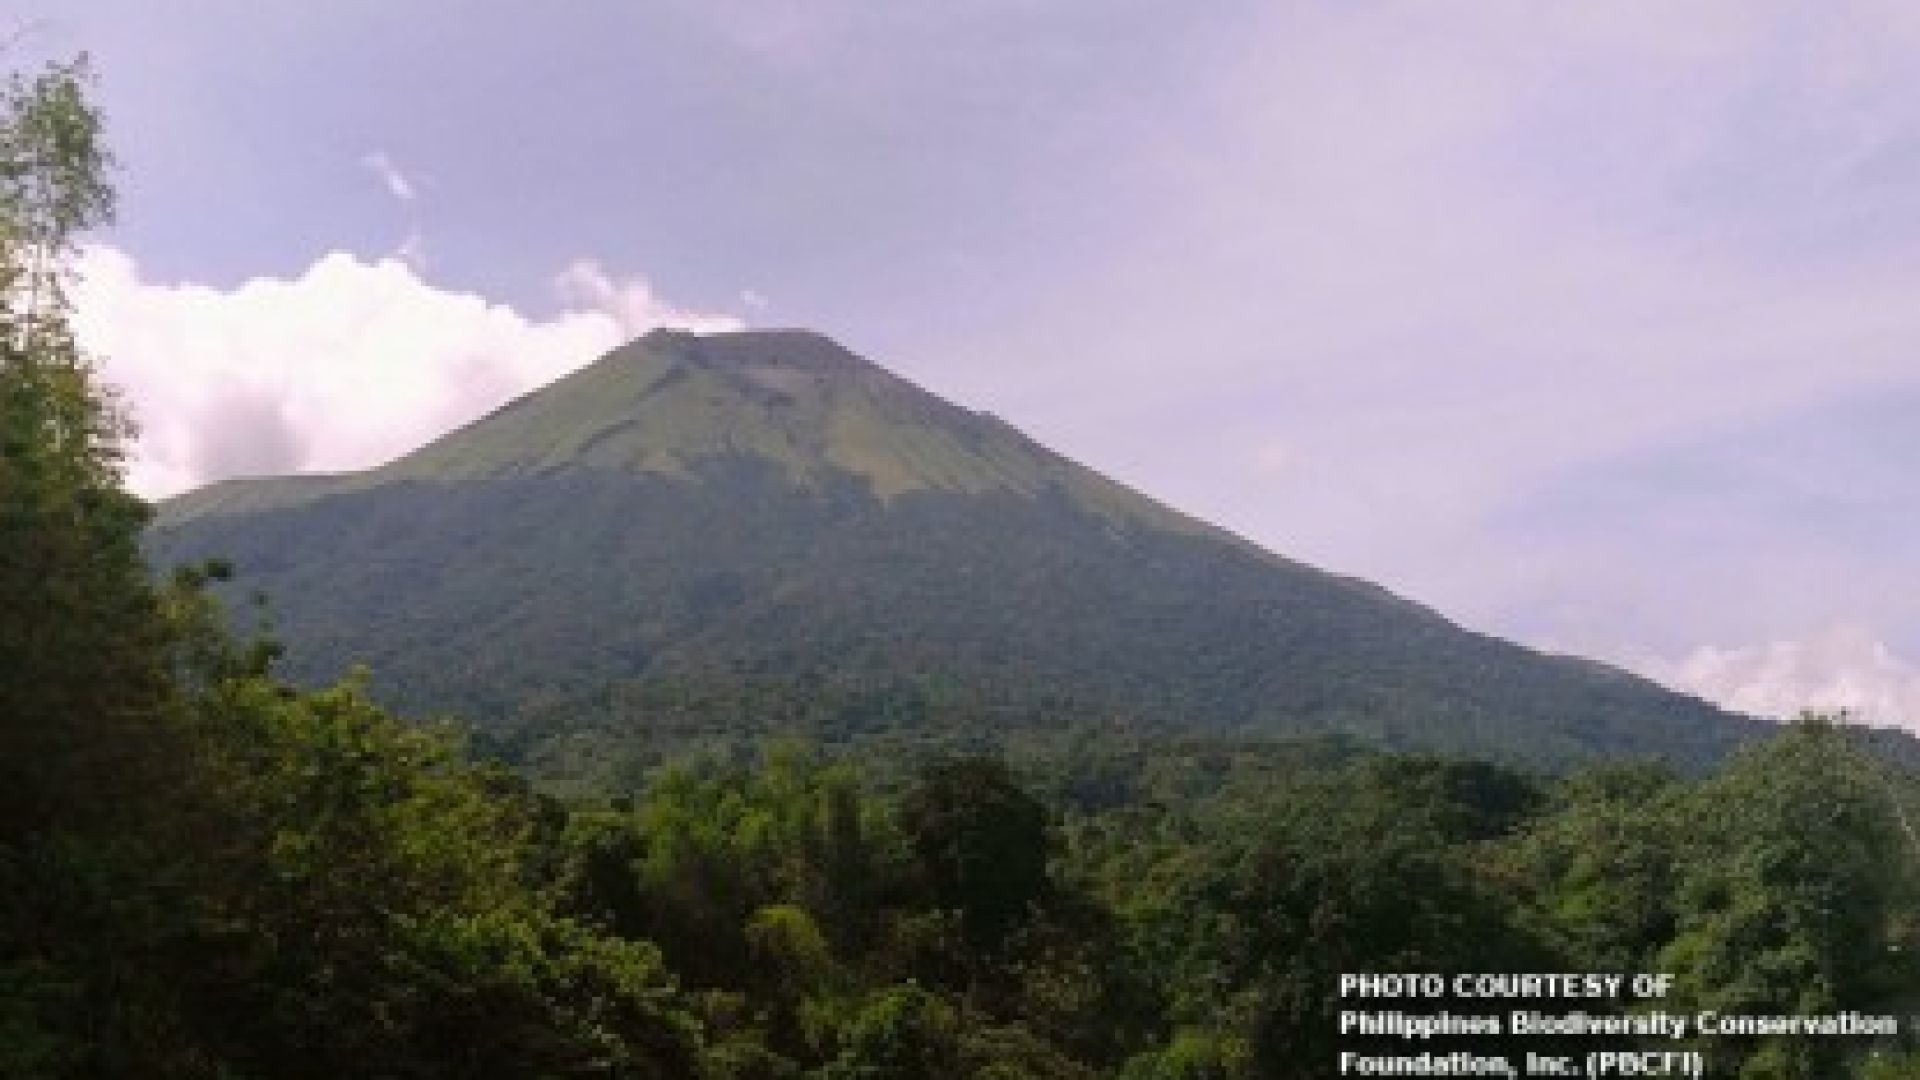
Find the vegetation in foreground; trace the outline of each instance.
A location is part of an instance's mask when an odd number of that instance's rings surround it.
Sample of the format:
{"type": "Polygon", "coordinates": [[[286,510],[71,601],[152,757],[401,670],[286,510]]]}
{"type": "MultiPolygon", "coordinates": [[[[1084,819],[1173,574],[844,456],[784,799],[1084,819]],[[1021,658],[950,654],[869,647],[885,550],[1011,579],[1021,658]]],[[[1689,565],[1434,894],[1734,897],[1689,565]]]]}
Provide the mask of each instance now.
{"type": "MultiPolygon", "coordinates": [[[[452,736],[397,723],[355,684],[298,692],[273,677],[274,648],[230,637],[204,591],[220,566],[185,571],[156,588],[138,552],[146,510],[118,486],[122,424],[72,341],[58,275],[72,237],[111,210],[98,129],[78,66],[10,84],[0,114],[0,861],[0,1076],[318,1077],[1151,1078],[1320,1077],[1333,1073],[1337,974],[1354,971],[1674,971],[1677,1007],[1753,1013],[1910,1010],[1917,986],[1914,842],[1903,815],[1915,785],[1821,723],[1787,729],[1701,780],[1619,765],[1548,781],[1487,764],[1364,753],[1339,746],[1087,741],[1034,772],[981,756],[937,761],[882,795],[853,766],[778,746],[752,764],[672,765],[615,798],[555,800],[500,767],[470,761],[452,736]]],[[[1724,1075],[1795,1078],[1920,1076],[1898,1045],[1759,1038],[1707,1046],[1724,1075]]]]}

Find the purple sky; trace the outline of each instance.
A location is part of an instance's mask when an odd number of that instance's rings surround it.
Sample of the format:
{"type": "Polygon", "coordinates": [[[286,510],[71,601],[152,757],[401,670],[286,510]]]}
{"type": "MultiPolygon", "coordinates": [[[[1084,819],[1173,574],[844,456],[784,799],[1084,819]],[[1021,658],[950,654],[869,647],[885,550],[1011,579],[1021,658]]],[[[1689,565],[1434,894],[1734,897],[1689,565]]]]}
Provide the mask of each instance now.
{"type": "Polygon", "coordinates": [[[996,412],[1071,456],[1294,557],[1376,579],[1479,629],[1611,659],[1757,711],[1851,703],[1892,722],[1920,716],[1920,18],[1906,0],[1542,3],[997,0],[941,5],[828,0],[571,0],[567,4],[26,0],[31,29],[10,62],[92,51],[123,166],[123,220],[89,256],[84,325],[146,424],[136,482],[156,494],[232,473],[360,466],[396,453],[650,325],[804,325],[826,332],[942,394],[996,412]]]}

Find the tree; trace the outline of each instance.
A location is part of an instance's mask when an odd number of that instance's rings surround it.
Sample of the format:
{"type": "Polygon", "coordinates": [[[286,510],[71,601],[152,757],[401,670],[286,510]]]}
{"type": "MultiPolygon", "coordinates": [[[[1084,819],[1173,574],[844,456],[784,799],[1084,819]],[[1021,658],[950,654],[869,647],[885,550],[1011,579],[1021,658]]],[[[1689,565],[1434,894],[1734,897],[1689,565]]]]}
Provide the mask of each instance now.
{"type": "MultiPolygon", "coordinates": [[[[1202,852],[1202,869],[1180,885],[1180,895],[1161,917],[1177,919],[1190,944],[1178,963],[1176,1021],[1214,1029],[1227,1038],[1202,1040],[1190,1031],[1192,1075],[1207,1075],[1233,1059],[1224,1051],[1244,1042],[1251,1074],[1273,1078],[1319,1077],[1340,1051],[1404,1045],[1392,1037],[1341,1036],[1339,1023],[1341,974],[1357,972],[1460,972],[1557,970],[1552,951],[1513,919],[1513,904],[1479,868],[1480,845],[1490,832],[1488,808],[1511,803],[1506,787],[1473,768],[1463,773],[1444,762],[1399,759],[1306,779],[1271,801],[1264,832],[1246,844],[1217,843],[1202,852]]],[[[1471,1004],[1443,998],[1429,1002],[1432,1008],[1467,1012],[1471,1004]]],[[[1172,1070],[1172,1060],[1153,1065],[1172,1070]]]]}
{"type": "Polygon", "coordinates": [[[52,823],[100,819],[170,786],[151,774],[169,757],[154,746],[164,730],[164,632],[138,545],[147,514],[143,505],[118,487],[127,423],[73,338],[66,286],[77,233],[107,220],[114,204],[98,114],[87,100],[88,68],[83,60],[49,69],[34,79],[14,75],[0,93],[0,843],[13,842],[52,823]]]}
{"type": "Polygon", "coordinates": [[[1673,775],[1656,766],[1616,764],[1595,768],[1568,779],[1560,786],[1554,810],[1533,820],[1501,854],[1514,881],[1582,971],[1656,971],[1655,956],[1673,937],[1676,919],[1676,886],[1683,858],[1674,838],[1692,819],[1688,790],[1673,775]]]}
{"type": "MultiPolygon", "coordinates": [[[[1823,1014],[1848,1009],[1873,1010],[1891,964],[1905,960],[1885,947],[1907,861],[1887,856],[1904,848],[1880,764],[1865,758],[1842,728],[1812,717],[1739,755],[1689,800],[1676,932],[1656,963],[1677,976],[1675,1006],[1731,1014],[1823,1014]]],[[[1833,1039],[1725,1038],[1707,1044],[1710,1066],[1731,1076],[1801,1079],[1839,1075],[1853,1048],[1833,1039]]],[[[1913,971],[1902,979],[1910,990],[1913,971]]]]}
{"type": "Polygon", "coordinates": [[[837,1060],[821,1071],[822,1080],[939,1080],[962,1075],[959,1025],[951,1007],[933,994],[910,984],[882,991],[869,1000],[849,1028],[843,1049],[837,1060]]]}
{"type": "MultiPolygon", "coordinates": [[[[140,959],[168,917],[139,887],[165,865],[151,840],[166,825],[186,762],[174,733],[167,676],[168,632],[138,547],[146,509],[118,486],[127,423],[73,339],[66,285],[78,234],[109,219],[114,204],[99,116],[87,97],[90,73],[83,59],[0,85],[0,1045],[0,1066],[55,1076],[64,1067],[112,1070],[97,1048],[166,1030],[165,989],[140,959]],[[118,999],[125,1007],[100,1012],[88,1000],[118,999]]],[[[146,1064],[159,1075],[173,1063],[157,1053],[146,1064]]]]}
{"type": "Polygon", "coordinates": [[[989,758],[968,758],[928,767],[902,806],[899,819],[914,851],[925,888],[935,905],[959,911],[964,935],[973,948],[992,952],[1049,892],[1050,819],[1046,808],[1019,786],[1002,760],[989,758]]]}

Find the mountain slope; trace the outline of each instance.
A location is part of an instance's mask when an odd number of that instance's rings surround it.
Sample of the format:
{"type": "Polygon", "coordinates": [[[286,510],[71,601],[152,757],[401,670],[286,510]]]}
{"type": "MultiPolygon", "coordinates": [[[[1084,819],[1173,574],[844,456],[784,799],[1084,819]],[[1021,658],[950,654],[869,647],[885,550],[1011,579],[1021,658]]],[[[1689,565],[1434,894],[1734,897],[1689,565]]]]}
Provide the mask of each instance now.
{"type": "Polygon", "coordinates": [[[1655,753],[1690,762],[1711,758],[1755,728],[1699,702],[1590,661],[1548,656],[1466,631],[1377,587],[1296,564],[1159,505],[1044,448],[998,420],[948,404],[812,333],[759,332],[707,337],[657,332],[394,463],[361,474],[226,482],[163,505],[151,541],[160,561],[228,556],[248,588],[264,590],[302,676],[327,677],[353,661],[371,664],[382,693],[407,708],[460,710],[486,723],[554,712],[622,717],[608,688],[658,681],[829,680],[841,685],[931,687],[1041,723],[1067,709],[1252,733],[1347,732],[1390,743],[1559,763],[1606,753],[1655,753]]]}

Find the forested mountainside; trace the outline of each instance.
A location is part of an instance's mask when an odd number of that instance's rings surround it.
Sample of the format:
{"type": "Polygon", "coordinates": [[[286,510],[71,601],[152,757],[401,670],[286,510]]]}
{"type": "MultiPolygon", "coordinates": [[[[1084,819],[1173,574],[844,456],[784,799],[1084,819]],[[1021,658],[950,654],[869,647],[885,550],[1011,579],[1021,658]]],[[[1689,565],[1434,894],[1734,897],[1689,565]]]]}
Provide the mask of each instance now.
{"type": "MultiPolygon", "coordinates": [[[[1065,711],[1244,735],[1351,734],[1379,743],[1556,765],[1608,755],[1650,754],[1696,765],[1715,759],[1760,726],[1602,664],[1537,652],[1469,631],[1375,586],[1292,562],[1176,512],[1057,455],[995,419],[947,403],[813,333],[768,331],[702,337],[659,331],[392,464],[355,475],[234,480],[165,503],[147,544],[160,563],[230,559],[245,590],[263,593],[274,633],[290,646],[292,675],[319,683],[360,662],[372,667],[376,697],[411,712],[458,712],[484,727],[526,735],[539,721],[629,731],[663,719],[643,705],[690,684],[831,685],[893,718],[1045,724],[1065,711]]],[[[698,693],[720,728],[743,719],[721,695],[698,693]]],[[[859,729],[856,716],[826,720],[833,730],[859,729]]]]}

